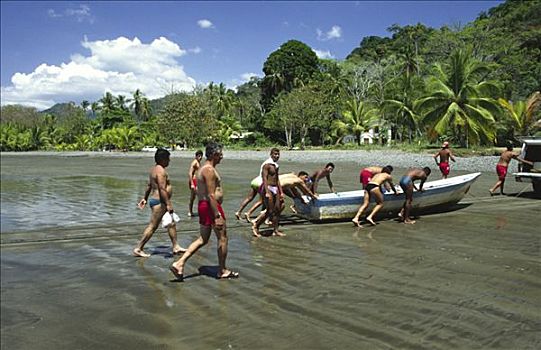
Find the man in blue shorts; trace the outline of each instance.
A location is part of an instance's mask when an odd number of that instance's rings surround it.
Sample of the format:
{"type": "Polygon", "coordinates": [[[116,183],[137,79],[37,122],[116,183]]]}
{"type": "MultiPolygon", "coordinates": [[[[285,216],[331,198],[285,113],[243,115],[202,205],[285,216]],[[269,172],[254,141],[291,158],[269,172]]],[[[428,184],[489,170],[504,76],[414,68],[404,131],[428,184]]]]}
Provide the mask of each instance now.
{"type": "Polygon", "coordinates": [[[414,168],[410,169],[401,179],[399,183],[405,195],[405,199],[403,207],[399,215],[402,219],[405,224],[414,224],[416,221],[410,219],[409,215],[412,207],[413,195],[414,188],[418,192],[423,192],[423,186],[431,172],[431,169],[428,167],[422,168],[424,169],[414,168]],[[420,180],[419,188],[415,187],[414,181],[420,180]]]}

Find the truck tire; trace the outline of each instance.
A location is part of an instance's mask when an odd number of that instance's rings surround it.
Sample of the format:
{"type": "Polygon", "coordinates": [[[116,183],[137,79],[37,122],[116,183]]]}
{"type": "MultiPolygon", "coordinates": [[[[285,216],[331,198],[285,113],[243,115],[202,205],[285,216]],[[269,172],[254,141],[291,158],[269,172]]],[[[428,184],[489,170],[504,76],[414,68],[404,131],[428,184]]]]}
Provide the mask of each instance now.
{"type": "Polygon", "coordinates": [[[541,197],[541,181],[535,180],[533,180],[532,183],[533,189],[535,193],[538,197],[541,197]]]}

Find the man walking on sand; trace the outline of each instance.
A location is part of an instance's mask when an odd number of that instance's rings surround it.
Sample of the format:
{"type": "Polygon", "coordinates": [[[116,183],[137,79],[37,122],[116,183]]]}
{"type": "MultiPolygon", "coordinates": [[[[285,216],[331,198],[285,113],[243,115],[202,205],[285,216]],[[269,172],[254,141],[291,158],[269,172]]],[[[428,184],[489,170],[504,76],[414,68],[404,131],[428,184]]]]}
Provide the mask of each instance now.
{"type": "Polygon", "coordinates": [[[271,155],[270,160],[265,161],[262,166],[261,173],[263,183],[260,188],[260,193],[263,198],[265,209],[252,223],[252,232],[255,237],[260,237],[259,228],[262,223],[268,218],[271,220],[273,228],[273,235],[278,236],[284,236],[286,235],[278,230],[279,224],[279,218],[283,203],[284,195],[279,178],[279,168],[277,163],[280,157],[280,150],[274,147],[271,151],[271,155]]]}
{"type": "Polygon", "coordinates": [[[451,151],[449,146],[449,142],[445,141],[442,145],[441,149],[435,154],[433,156],[442,174],[442,179],[446,179],[450,171],[450,167],[449,160],[456,161],[451,151]],[[439,161],[437,160],[439,156],[439,161]]]}
{"type": "Polygon", "coordinates": [[[188,184],[191,192],[190,197],[188,216],[193,217],[194,216],[193,209],[193,204],[196,196],[197,186],[197,175],[200,165],[203,154],[202,150],[198,150],[195,154],[195,158],[192,160],[189,171],[188,175],[188,179],[189,183],[188,184]]]}
{"type": "MultiPolygon", "coordinates": [[[[149,224],[145,229],[142,237],[138,245],[133,251],[133,255],[137,257],[150,257],[150,255],[143,250],[144,246],[150,239],[156,230],[164,214],[168,212],[171,214],[173,213],[173,207],[171,202],[172,188],[168,175],[165,169],[170,164],[170,152],[164,149],[158,149],[155,154],[155,164],[150,170],[148,184],[144,196],[137,205],[142,210],[148,202],[151,210],[151,215],[149,224]]],[[[173,247],[173,254],[178,254],[185,251],[177,242],[176,223],[173,221],[168,227],[168,231],[173,247]]]]}
{"type": "Polygon", "coordinates": [[[424,169],[414,168],[410,169],[400,180],[400,185],[405,195],[405,199],[402,210],[399,214],[405,224],[413,224],[416,222],[410,219],[410,212],[412,207],[413,197],[413,191],[415,190],[423,193],[423,186],[431,172],[431,169],[428,167],[422,168],[424,169]],[[420,180],[419,188],[415,188],[414,181],[420,180]]]}
{"type": "Polygon", "coordinates": [[[520,158],[518,154],[513,152],[513,148],[512,145],[508,145],[505,151],[502,152],[498,162],[496,166],[496,172],[498,177],[498,181],[495,184],[489,191],[490,195],[493,196],[496,189],[500,188],[501,195],[504,195],[504,185],[508,167],[511,160],[515,159],[520,162],[534,166],[532,162],[520,158]]]}
{"type": "Polygon", "coordinates": [[[174,263],[170,266],[170,270],[178,281],[183,281],[184,266],[189,258],[202,247],[206,245],[210,238],[211,231],[214,230],[217,238],[219,271],[216,277],[220,279],[237,278],[240,274],[226,268],[226,261],[228,250],[228,240],[226,228],[226,220],[224,212],[221,205],[223,200],[223,192],[221,178],[216,168],[223,158],[223,146],[215,142],[211,142],[206,147],[205,152],[206,160],[203,166],[199,170],[197,191],[198,201],[198,209],[200,228],[200,237],[191,243],[187,250],[178,261],[174,263]]]}

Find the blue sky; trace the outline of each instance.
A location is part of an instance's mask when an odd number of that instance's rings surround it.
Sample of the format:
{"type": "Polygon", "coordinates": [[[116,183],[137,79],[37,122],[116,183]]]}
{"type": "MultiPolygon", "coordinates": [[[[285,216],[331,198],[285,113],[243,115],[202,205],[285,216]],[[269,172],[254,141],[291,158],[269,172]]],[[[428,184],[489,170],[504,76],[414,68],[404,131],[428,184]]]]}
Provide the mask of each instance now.
{"type": "Polygon", "coordinates": [[[446,25],[463,25],[475,19],[479,13],[499,4],[504,1],[351,1],[335,2],[313,1],[282,2],[272,1],[118,1],[114,2],[28,1],[1,1],[1,105],[18,103],[43,109],[59,102],[97,100],[107,91],[128,96],[139,87],[150,98],[158,98],[172,91],[190,91],[195,84],[207,84],[212,81],[221,82],[232,88],[248,80],[251,75],[263,76],[262,67],[269,54],[290,39],[300,40],[310,46],[321,57],[343,60],[360,42],[363,37],[373,35],[388,36],[387,28],[393,24],[406,25],[420,23],[436,28],[446,25]]]}

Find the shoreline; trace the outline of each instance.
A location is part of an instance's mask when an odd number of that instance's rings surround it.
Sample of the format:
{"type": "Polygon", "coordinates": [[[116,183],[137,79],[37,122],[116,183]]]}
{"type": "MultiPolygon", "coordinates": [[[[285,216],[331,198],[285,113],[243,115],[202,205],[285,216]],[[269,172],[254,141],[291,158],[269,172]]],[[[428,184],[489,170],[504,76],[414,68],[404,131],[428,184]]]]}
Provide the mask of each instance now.
{"type": "MultiPolygon", "coordinates": [[[[383,166],[389,164],[397,168],[421,167],[428,166],[437,171],[437,166],[431,153],[415,153],[391,149],[388,150],[281,150],[281,162],[295,162],[300,161],[310,163],[321,163],[322,166],[328,162],[351,162],[361,167],[376,165],[383,166]]],[[[126,152],[64,151],[60,152],[52,151],[30,151],[28,152],[0,152],[1,157],[43,156],[62,157],[89,157],[112,158],[152,158],[155,152],[126,152]]],[[[451,164],[452,169],[461,171],[478,172],[493,172],[499,156],[475,156],[463,157],[455,156],[457,161],[451,164]]],[[[249,160],[265,160],[268,156],[268,150],[253,151],[243,150],[232,150],[224,149],[224,159],[249,160]]],[[[171,158],[193,158],[195,150],[171,151],[171,158]]],[[[510,172],[514,171],[517,166],[511,165],[510,172]]]]}

